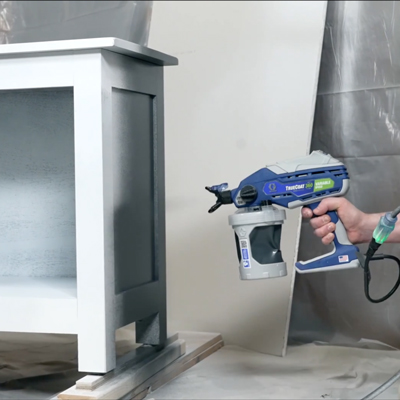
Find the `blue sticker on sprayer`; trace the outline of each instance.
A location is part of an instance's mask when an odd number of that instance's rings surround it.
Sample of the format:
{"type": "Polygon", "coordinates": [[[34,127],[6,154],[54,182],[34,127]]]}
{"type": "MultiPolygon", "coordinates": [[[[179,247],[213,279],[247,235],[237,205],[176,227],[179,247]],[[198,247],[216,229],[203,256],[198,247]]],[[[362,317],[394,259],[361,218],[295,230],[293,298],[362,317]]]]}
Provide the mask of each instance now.
{"type": "Polygon", "coordinates": [[[298,182],[291,184],[285,183],[283,184],[277,181],[272,182],[267,182],[264,186],[263,190],[265,194],[270,195],[278,195],[292,192],[294,194],[298,196],[311,193],[314,191],[314,181],[308,181],[298,182]]]}
{"type": "Polygon", "coordinates": [[[249,258],[248,241],[246,239],[242,239],[241,241],[240,239],[240,244],[242,256],[242,262],[243,268],[251,268],[251,266],[249,258]]]}

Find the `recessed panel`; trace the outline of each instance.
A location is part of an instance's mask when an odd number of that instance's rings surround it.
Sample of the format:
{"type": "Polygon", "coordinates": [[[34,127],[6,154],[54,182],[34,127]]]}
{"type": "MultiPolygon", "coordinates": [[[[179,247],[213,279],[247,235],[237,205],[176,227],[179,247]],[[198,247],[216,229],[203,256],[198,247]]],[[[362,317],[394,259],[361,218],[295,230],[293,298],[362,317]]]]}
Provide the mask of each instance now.
{"type": "Polygon", "coordinates": [[[153,97],[149,95],[125,90],[114,89],[112,94],[113,112],[113,184],[115,213],[114,218],[114,241],[116,292],[119,293],[153,281],[155,268],[154,263],[154,228],[155,224],[154,201],[154,192],[153,97]]]}
{"type": "Polygon", "coordinates": [[[69,277],[76,276],[75,216],[74,171],[74,132],[73,93],[72,88],[63,89],[14,91],[0,91],[0,276],[69,277]]]}

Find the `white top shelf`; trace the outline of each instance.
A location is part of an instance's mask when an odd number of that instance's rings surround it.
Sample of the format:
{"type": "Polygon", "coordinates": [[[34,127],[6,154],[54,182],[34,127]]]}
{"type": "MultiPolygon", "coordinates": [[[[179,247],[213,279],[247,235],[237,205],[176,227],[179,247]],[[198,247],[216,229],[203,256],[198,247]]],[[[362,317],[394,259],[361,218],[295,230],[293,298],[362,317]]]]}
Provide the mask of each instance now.
{"type": "Polygon", "coordinates": [[[7,332],[48,333],[71,334],[76,334],[78,329],[77,292],[77,282],[75,278],[40,278],[18,277],[8,277],[0,276],[0,316],[0,331],[7,332]]]}
{"type": "Polygon", "coordinates": [[[178,59],[174,57],[140,45],[117,38],[95,38],[93,39],[83,39],[39,42],[8,44],[0,45],[0,58],[16,55],[31,55],[47,53],[68,52],[82,52],[95,49],[102,49],[125,55],[152,63],[157,65],[166,66],[178,65],[178,59]]]}
{"type": "Polygon", "coordinates": [[[77,295],[77,287],[76,278],[41,278],[19,277],[8,277],[0,276],[0,298],[12,298],[16,297],[21,298],[61,299],[76,299],[77,295]]]}

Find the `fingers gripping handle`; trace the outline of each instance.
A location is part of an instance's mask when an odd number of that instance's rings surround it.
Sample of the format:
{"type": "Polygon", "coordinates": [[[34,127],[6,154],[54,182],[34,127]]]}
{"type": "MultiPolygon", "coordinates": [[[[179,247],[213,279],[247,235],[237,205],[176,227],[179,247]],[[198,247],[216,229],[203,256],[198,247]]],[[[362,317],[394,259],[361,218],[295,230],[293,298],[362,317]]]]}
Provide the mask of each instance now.
{"type": "MultiPolygon", "coordinates": [[[[297,272],[302,273],[318,272],[322,271],[355,268],[360,266],[357,255],[359,249],[350,242],[345,229],[341,221],[338,216],[336,211],[329,211],[328,214],[332,222],[336,224],[336,229],[334,233],[333,247],[334,247],[332,251],[326,254],[307,261],[298,261],[295,265],[297,272]]],[[[320,202],[307,205],[313,211],[317,208],[320,202]]]]}

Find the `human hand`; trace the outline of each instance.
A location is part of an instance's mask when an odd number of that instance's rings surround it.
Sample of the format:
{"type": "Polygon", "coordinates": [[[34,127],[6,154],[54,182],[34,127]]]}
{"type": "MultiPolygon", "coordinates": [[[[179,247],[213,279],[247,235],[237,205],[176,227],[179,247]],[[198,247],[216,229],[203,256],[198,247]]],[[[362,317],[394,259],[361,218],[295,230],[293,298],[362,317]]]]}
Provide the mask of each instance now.
{"type": "Polygon", "coordinates": [[[330,244],[334,238],[334,232],[336,228],[336,224],[332,222],[330,218],[327,214],[328,211],[337,211],[338,216],[347,232],[348,238],[351,243],[356,244],[364,242],[365,238],[367,232],[364,232],[363,226],[367,216],[350,202],[344,198],[335,197],[323,199],[318,207],[314,210],[314,214],[318,216],[313,218],[313,211],[307,207],[302,208],[302,216],[305,218],[312,218],[310,223],[314,230],[315,235],[322,239],[322,243],[326,245],[330,244]]]}

